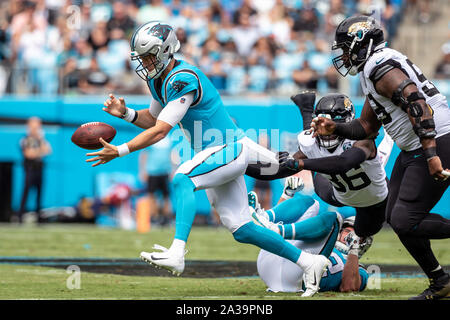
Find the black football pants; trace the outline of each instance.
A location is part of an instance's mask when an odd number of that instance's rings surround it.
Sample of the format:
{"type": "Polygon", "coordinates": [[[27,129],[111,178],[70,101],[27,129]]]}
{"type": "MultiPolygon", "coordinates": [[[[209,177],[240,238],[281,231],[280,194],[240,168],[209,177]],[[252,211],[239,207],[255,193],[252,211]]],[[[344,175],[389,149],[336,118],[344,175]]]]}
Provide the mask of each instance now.
{"type": "MultiPolygon", "coordinates": [[[[387,202],[387,198],[383,201],[374,205],[366,207],[355,207],[356,213],[354,227],[355,233],[360,237],[373,236],[381,229],[385,220],[385,213],[387,202]]],[[[333,206],[339,207],[346,206],[341,203],[335,198],[332,183],[320,174],[316,173],[313,180],[316,194],[325,202],[333,206]]]]}
{"type": "MultiPolygon", "coordinates": [[[[444,239],[450,237],[450,220],[430,212],[440,199],[450,183],[450,179],[443,182],[437,181],[429,174],[428,165],[421,148],[410,152],[402,151],[397,158],[390,178],[388,202],[386,212],[386,220],[392,227],[405,247],[421,267],[426,274],[431,278],[431,271],[437,268],[439,264],[432,251],[429,239],[444,239]]],[[[436,139],[437,153],[442,162],[443,168],[450,168],[450,133],[436,139]]]]}

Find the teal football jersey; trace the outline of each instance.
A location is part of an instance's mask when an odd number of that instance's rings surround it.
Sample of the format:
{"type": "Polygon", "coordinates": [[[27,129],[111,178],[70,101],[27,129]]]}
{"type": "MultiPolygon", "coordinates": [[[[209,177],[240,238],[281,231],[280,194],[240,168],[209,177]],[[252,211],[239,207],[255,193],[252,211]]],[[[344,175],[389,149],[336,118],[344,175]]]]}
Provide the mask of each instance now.
{"type": "MultiPolygon", "coordinates": [[[[342,280],[342,273],[346,260],[344,256],[341,252],[334,248],[329,258],[332,263],[331,267],[328,267],[322,277],[320,284],[320,292],[333,291],[338,291],[342,280]]],[[[367,281],[369,276],[367,272],[363,267],[359,267],[359,273],[361,277],[361,285],[359,291],[363,291],[367,285],[367,281]]]]}
{"type": "Polygon", "coordinates": [[[245,136],[243,131],[237,127],[225,109],[219,93],[204,73],[198,68],[182,60],[177,60],[174,67],[161,83],[161,79],[152,79],[147,82],[152,95],[160,104],[163,108],[171,101],[175,100],[190,92],[194,92],[194,101],[181,121],[179,125],[185,134],[195,152],[201,151],[208,147],[218,146],[237,141],[245,136]]]}

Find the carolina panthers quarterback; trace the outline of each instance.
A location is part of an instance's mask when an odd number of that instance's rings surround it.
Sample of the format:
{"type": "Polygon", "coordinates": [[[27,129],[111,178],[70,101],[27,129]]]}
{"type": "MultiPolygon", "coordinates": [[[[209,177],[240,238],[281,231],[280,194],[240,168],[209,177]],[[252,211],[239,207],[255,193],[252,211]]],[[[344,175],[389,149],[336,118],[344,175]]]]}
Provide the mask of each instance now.
{"type": "Polygon", "coordinates": [[[316,117],[311,124],[314,131],[314,136],[335,134],[351,140],[362,140],[374,136],[382,125],[401,150],[397,158],[390,178],[386,214],[387,221],[392,227],[403,244],[430,280],[430,286],[412,300],[441,299],[450,294],[450,275],[443,270],[433,253],[430,244],[430,239],[442,239],[450,237],[450,220],[430,211],[438,202],[450,184],[450,171],[446,168],[450,168],[450,110],[446,99],[414,63],[403,54],[386,46],[383,30],[377,20],[367,16],[355,16],[343,20],[336,29],[335,40],[332,49],[338,51],[338,56],[332,60],[341,75],[359,75],[361,86],[366,98],[360,118],[344,123],[339,123],[324,117],[316,117]]]}
{"type": "Polygon", "coordinates": [[[104,110],[112,115],[123,119],[145,130],[130,141],[118,146],[111,145],[101,140],[104,148],[98,152],[89,153],[89,162],[96,162],[93,166],[104,164],[117,157],[122,157],[130,153],[156,143],[167,135],[171,129],[177,125],[184,131],[196,154],[192,159],[183,163],[176,171],[173,180],[174,189],[176,196],[176,229],[174,239],[169,249],[156,245],[157,252],[142,252],[140,256],[146,262],[164,268],[179,276],[184,270],[185,264],[184,260],[186,244],[196,212],[195,191],[205,189],[210,202],[217,211],[221,221],[238,242],[253,244],[268,251],[279,255],[299,265],[305,271],[306,287],[305,296],[312,296],[318,289],[318,284],[313,280],[320,277],[330,262],[326,257],[305,252],[283,239],[279,234],[253,223],[249,214],[246,185],[243,177],[250,162],[264,161],[278,165],[274,153],[260,146],[247,137],[234,123],[226,111],[218,92],[202,71],[182,60],[175,59],[173,55],[181,47],[173,29],[169,24],[153,21],[142,25],[134,33],[131,39],[131,59],[139,62],[136,72],[147,84],[153,98],[149,108],[137,111],[126,106],[123,98],[118,99],[111,94],[104,104],[104,110]]]}

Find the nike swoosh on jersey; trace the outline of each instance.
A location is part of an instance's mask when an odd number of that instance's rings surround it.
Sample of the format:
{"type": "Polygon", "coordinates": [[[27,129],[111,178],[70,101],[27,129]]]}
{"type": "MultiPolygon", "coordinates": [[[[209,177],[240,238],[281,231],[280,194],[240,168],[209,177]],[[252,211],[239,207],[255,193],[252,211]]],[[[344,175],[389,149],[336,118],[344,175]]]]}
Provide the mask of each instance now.
{"type": "Polygon", "coordinates": [[[164,260],[169,258],[159,258],[155,257],[152,255],[151,254],[151,259],[156,261],[159,260],[164,260]]]}
{"type": "Polygon", "coordinates": [[[382,61],[384,60],[384,57],[380,59],[381,60],[376,61],[376,65],[377,65],[382,61]]]}

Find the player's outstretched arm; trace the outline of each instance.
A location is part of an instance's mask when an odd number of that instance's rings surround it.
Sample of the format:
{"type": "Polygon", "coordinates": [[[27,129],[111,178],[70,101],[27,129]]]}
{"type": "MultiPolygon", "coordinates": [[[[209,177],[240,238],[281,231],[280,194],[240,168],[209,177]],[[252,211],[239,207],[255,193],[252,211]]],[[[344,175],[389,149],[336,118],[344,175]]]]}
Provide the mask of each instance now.
{"type": "Polygon", "coordinates": [[[449,169],[444,170],[440,159],[436,152],[436,143],[435,138],[436,134],[435,125],[433,118],[433,111],[430,106],[426,103],[425,97],[421,94],[416,85],[409,77],[398,68],[394,68],[386,73],[375,85],[377,92],[390,99],[407,113],[410,121],[416,134],[419,138],[427,160],[430,174],[437,180],[445,180],[449,177],[450,173],[449,169]]]}
{"type": "Polygon", "coordinates": [[[93,156],[85,161],[89,162],[98,161],[91,166],[95,166],[106,163],[117,157],[121,157],[133,152],[147,147],[156,143],[164,138],[171,131],[173,127],[181,121],[192,103],[194,96],[194,92],[189,92],[181,97],[170,101],[166,106],[159,114],[155,125],[142,132],[130,141],[121,145],[115,146],[105,142],[103,139],[100,140],[104,147],[101,151],[85,154],[88,156],[93,156]]]}
{"type": "Polygon", "coordinates": [[[320,158],[308,159],[301,159],[293,160],[291,159],[280,161],[280,166],[287,165],[293,168],[297,168],[299,170],[308,170],[320,173],[329,174],[342,174],[353,168],[366,160],[370,157],[375,157],[376,153],[376,149],[373,140],[356,141],[352,148],[345,151],[340,155],[320,158]]]}
{"type": "Polygon", "coordinates": [[[362,140],[375,137],[382,124],[378,119],[370,106],[367,98],[366,100],[360,118],[355,119],[348,123],[337,123],[330,119],[323,117],[317,117],[312,120],[311,127],[314,132],[312,137],[316,137],[319,135],[327,135],[336,134],[342,137],[353,140],[362,140]]]}
{"type": "Polygon", "coordinates": [[[86,162],[97,162],[91,166],[95,167],[101,164],[105,164],[118,157],[125,156],[131,152],[139,150],[154,144],[163,139],[170,131],[173,127],[163,121],[158,120],[154,126],[146,130],[138,135],[130,141],[119,146],[115,146],[106,142],[101,138],[98,140],[103,144],[104,148],[101,150],[96,152],[88,153],[85,155],[93,157],[86,160],[86,162]]]}
{"type": "Polygon", "coordinates": [[[126,107],[125,101],[123,97],[116,98],[113,94],[109,94],[109,98],[104,103],[104,107],[101,109],[113,116],[123,119],[143,129],[148,129],[156,124],[156,119],[152,115],[148,109],[137,110],[131,109],[126,107]]]}

